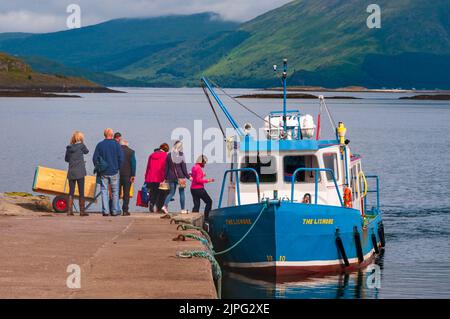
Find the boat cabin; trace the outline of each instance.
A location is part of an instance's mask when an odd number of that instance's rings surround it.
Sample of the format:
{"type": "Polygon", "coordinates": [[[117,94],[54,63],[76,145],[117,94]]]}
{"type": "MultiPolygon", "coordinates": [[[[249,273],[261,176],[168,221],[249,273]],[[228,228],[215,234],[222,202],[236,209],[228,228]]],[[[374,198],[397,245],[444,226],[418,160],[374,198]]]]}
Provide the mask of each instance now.
{"type": "Polygon", "coordinates": [[[339,139],[331,140],[318,140],[314,138],[315,126],[311,115],[304,116],[289,110],[288,125],[283,129],[279,113],[273,112],[267,117],[266,126],[267,140],[255,140],[249,135],[245,136],[236,154],[235,165],[240,171],[233,175],[229,184],[228,201],[229,206],[250,204],[267,199],[276,199],[300,203],[352,207],[363,212],[364,206],[362,199],[364,190],[361,157],[352,155],[348,145],[342,146],[339,139]],[[351,204],[344,202],[345,188],[351,189],[351,204]],[[259,181],[259,195],[257,190],[259,181]],[[239,183],[235,182],[239,177],[239,183]]]}

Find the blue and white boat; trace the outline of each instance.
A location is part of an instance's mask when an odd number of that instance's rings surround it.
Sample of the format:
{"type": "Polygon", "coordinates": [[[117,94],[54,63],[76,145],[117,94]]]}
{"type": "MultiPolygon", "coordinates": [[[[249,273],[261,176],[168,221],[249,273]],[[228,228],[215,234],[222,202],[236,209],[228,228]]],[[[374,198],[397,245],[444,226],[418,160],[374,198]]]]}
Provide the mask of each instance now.
{"type": "Polygon", "coordinates": [[[376,255],[382,253],[385,243],[379,194],[379,180],[377,176],[364,174],[361,157],[352,153],[346,135],[346,129],[342,121],[336,126],[322,96],[320,100],[317,127],[312,116],[298,111],[287,110],[286,95],[287,60],[285,60],[282,78],[284,87],[283,110],[270,113],[264,120],[264,138],[255,138],[250,132],[250,125],[239,126],[207,78],[201,79],[206,93],[212,96],[236,131],[239,142],[233,142],[235,149],[231,166],[224,174],[218,208],[211,211],[209,218],[209,232],[218,258],[222,265],[236,270],[256,272],[270,272],[276,275],[304,275],[319,272],[334,272],[351,271],[368,265],[376,255]],[[337,135],[329,139],[320,139],[320,113],[325,110],[337,135]],[[370,190],[368,184],[375,184],[370,190]],[[224,204],[225,192],[228,198],[224,204]]]}

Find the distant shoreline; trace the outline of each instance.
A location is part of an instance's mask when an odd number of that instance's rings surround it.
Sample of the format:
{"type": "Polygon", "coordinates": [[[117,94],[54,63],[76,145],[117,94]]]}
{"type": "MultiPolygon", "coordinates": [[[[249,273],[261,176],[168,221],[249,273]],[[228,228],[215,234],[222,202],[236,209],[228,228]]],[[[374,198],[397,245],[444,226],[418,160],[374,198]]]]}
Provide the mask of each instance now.
{"type": "MultiPolygon", "coordinates": [[[[247,94],[238,96],[235,98],[252,99],[278,99],[283,98],[283,94],[275,94],[269,93],[267,94],[247,94]]],[[[318,99],[318,96],[312,95],[313,94],[299,93],[291,93],[287,94],[287,99],[318,99]]],[[[335,96],[333,97],[327,97],[327,99],[362,99],[360,98],[349,96],[335,96]]]]}
{"type": "MultiPolygon", "coordinates": [[[[287,92],[335,92],[368,93],[409,93],[413,94],[420,93],[431,93],[436,94],[441,93],[446,94],[450,94],[450,90],[423,90],[401,89],[369,89],[364,87],[352,86],[342,88],[338,88],[334,89],[321,87],[307,86],[291,86],[287,88],[287,92]]],[[[276,87],[272,88],[264,88],[263,91],[281,91],[284,89],[280,87],[276,87]]]]}
{"type": "Polygon", "coordinates": [[[42,92],[32,91],[6,91],[0,90],[0,97],[17,97],[32,98],[36,97],[49,98],[81,98],[81,96],[77,95],[59,94],[42,92]]]}
{"type": "Polygon", "coordinates": [[[450,94],[437,94],[435,95],[418,95],[410,97],[401,97],[398,99],[405,100],[435,100],[439,101],[446,100],[450,100],[450,94]]]}
{"type": "Polygon", "coordinates": [[[15,87],[13,88],[0,88],[0,97],[32,97],[55,98],[80,98],[82,97],[71,93],[124,93],[124,92],[103,87],[80,87],[66,88],[56,87],[34,88],[25,88],[15,87]]]}

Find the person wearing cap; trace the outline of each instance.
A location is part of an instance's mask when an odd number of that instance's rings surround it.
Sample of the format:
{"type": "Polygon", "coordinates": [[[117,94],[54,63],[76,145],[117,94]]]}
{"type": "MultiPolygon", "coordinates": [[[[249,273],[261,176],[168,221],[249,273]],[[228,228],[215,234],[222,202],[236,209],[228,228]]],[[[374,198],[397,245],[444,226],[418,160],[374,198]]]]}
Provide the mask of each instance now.
{"type": "Polygon", "coordinates": [[[97,144],[93,157],[93,161],[97,175],[99,180],[102,197],[102,212],[104,216],[110,216],[109,193],[109,186],[111,186],[112,198],[112,206],[111,215],[116,216],[121,215],[119,195],[120,187],[120,178],[119,171],[122,165],[124,158],[123,152],[119,144],[114,139],[114,133],[112,129],[108,128],[104,130],[104,135],[105,139],[97,144]]]}
{"type": "Polygon", "coordinates": [[[123,198],[122,212],[123,216],[130,216],[129,210],[129,206],[131,185],[134,183],[136,174],[136,160],[135,151],[129,147],[129,142],[121,138],[120,143],[124,155],[124,159],[122,165],[120,169],[120,189],[122,190],[123,198]]]}
{"type": "Polygon", "coordinates": [[[205,203],[204,218],[206,224],[208,221],[209,215],[210,209],[211,211],[213,201],[207,192],[205,188],[205,184],[210,183],[215,181],[213,178],[209,179],[205,179],[205,174],[203,170],[208,160],[205,155],[201,155],[197,160],[196,163],[192,169],[191,190],[191,194],[193,198],[194,206],[192,212],[198,213],[200,208],[200,202],[201,200],[205,203]]]}

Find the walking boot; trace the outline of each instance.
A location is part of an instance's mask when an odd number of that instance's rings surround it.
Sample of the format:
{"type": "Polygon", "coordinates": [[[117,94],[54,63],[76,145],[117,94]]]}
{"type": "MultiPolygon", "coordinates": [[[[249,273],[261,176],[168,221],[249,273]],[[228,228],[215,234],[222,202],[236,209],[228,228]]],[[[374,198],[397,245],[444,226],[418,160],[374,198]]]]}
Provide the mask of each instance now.
{"type": "Polygon", "coordinates": [[[89,214],[85,212],[85,201],[84,197],[82,200],[80,197],[79,201],[80,211],[80,216],[89,216],[89,214]]]}
{"type": "Polygon", "coordinates": [[[68,208],[67,215],[70,216],[74,216],[73,209],[73,198],[74,197],[70,196],[68,198],[68,204],[67,202],[68,208]]]}

